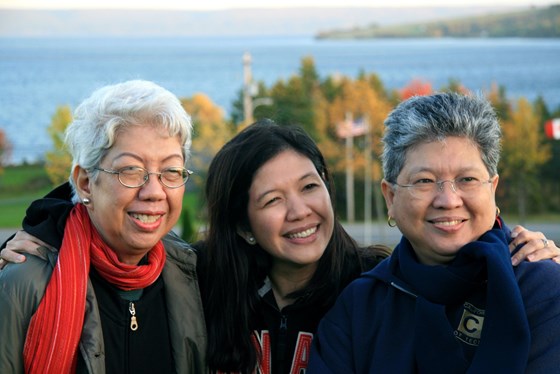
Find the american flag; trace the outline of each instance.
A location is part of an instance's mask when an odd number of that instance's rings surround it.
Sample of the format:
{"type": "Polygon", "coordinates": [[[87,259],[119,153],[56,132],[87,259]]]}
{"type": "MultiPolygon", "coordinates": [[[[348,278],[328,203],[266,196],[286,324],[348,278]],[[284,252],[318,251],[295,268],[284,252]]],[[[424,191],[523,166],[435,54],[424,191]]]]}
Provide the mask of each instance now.
{"type": "Polygon", "coordinates": [[[353,120],[347,119],[340,122],[337,125],[336,131],[339,138],[355,137],[360,136],[365,134],[367,130],[366,124],[363,118],[359,118],[361,119],[353,120]]]}

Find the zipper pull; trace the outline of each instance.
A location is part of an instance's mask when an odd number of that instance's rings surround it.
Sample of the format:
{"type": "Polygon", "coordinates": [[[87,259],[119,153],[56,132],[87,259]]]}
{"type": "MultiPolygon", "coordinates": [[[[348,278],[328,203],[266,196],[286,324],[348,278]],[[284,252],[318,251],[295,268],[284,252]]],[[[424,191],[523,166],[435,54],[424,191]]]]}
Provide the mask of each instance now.
{"type": "Polygon", "coordinates": [[[129,307],[129,311],[131,315],[130,326],[130,327],[132,331],[136,331],[138,329],[138,325],[136,315],[135,306],[134,308],[134,303],[130,302],[129,307]]]}
{"type": "Polygon", "coordinates": [[[280,330],[283,332],[287,330],[287,317],[286,315],[282,315],[281,318],[280,326],[280,330]]]}

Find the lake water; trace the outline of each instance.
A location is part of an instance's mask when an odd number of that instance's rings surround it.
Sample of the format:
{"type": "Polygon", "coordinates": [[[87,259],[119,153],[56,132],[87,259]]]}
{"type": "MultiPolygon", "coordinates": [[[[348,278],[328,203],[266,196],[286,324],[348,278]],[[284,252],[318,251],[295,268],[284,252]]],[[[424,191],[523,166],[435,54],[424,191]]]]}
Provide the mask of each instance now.
{"type": "Polygon", "coordinates": [[[487,90],[495,83],[505,86],[508,98],[513,99],[523,96],[533,101],[540,94],[552,110],[560,105],[560,39],[394,39],[359,41],[317,41],[310,37],[225,38],[108,39],[20,39],[0,38],[0,124],[13,146],[12,162],[35,161],[53,146],[46,130],[58,105],[68,104],[73,108],[96,88],[106,84],[129,79],[146,79],[155,81],[181,97],[189,97],[198,92],[205,93],[228,113],[243,81],[242,55],[250,51],[253,60],[252,69],[254,79],[263,81],[269,86],[280,79],[287,79],[298,72],[302,56],[313,56],[318,71],[322,78],[332,74],[339,74],[355,77],[362,71],[378,74],[387,88],[401,88],[415,78],[427,80],[436,88],[446,85],[450,78],[457,79],[470,90],[487,90]]]}

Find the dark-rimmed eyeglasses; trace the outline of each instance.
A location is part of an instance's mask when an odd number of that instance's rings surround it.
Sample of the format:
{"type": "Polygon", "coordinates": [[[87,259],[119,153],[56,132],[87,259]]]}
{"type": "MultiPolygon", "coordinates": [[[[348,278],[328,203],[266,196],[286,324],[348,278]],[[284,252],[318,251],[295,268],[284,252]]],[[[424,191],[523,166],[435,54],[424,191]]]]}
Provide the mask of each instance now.
{"type": "Polygon", "coordinates": [[[170,188],[178,188],[186,184],[190,175],[194,173],[190,170],[180,167],[171,167],[164,169],[160,172],[148,172],[145,168],[133,166],[129,166],[115,170],[96,167],[93,169],[117,175],[120,183],[124,186],[130,188],[138,188],[143,186],[149,179],[149,175],[156,175],[163,186],[170,188]]]}

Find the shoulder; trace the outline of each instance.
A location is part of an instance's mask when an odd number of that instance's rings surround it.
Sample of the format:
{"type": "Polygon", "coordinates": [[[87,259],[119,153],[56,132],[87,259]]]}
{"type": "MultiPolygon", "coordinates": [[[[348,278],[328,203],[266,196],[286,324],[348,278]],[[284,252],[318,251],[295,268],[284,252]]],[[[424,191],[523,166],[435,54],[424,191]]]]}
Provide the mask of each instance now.
{"type": "Polygon", "coordinates": [[[370,246],[358,248],[358,254],[362,263],[362,267],[364,271],[368,271],[373,268],[377,266],[383,260],[391,255],[392,251],[389,247],[382,245],[370,245],[370,246]]]}
{"type": "Polygon", "coordinates": [[[189,264],[196,264],[196,253],[192,246],[186,242],[176,234],[172,232],[170,232],[162,238],[162,242],[166,251],[168,259],[175,261],[183,262],[189,264]]]}
{"type": "Polygon", "coordinates": [[[533,308],[547,304],[549,310],[555,309],[556,313],[560,313],[560,266],[550,259],[537,262],[531,262],[525,261],[519,264],[514,270],[515,275],[523,298],[527,309],[533,308]]]}
{"type": "Polygon", "coordinates": [[[24,263],[18,264],[8,264],[5,268],[0,271],[0,292],[3,302],[11,303],[15,306],[22,307],[28,305],[32,306],[37,305],[42,298],[44,294],[46,286],[52,274],[53,267],[50,261],[42,259],[38,257],[29,255],[24,263]]]}

